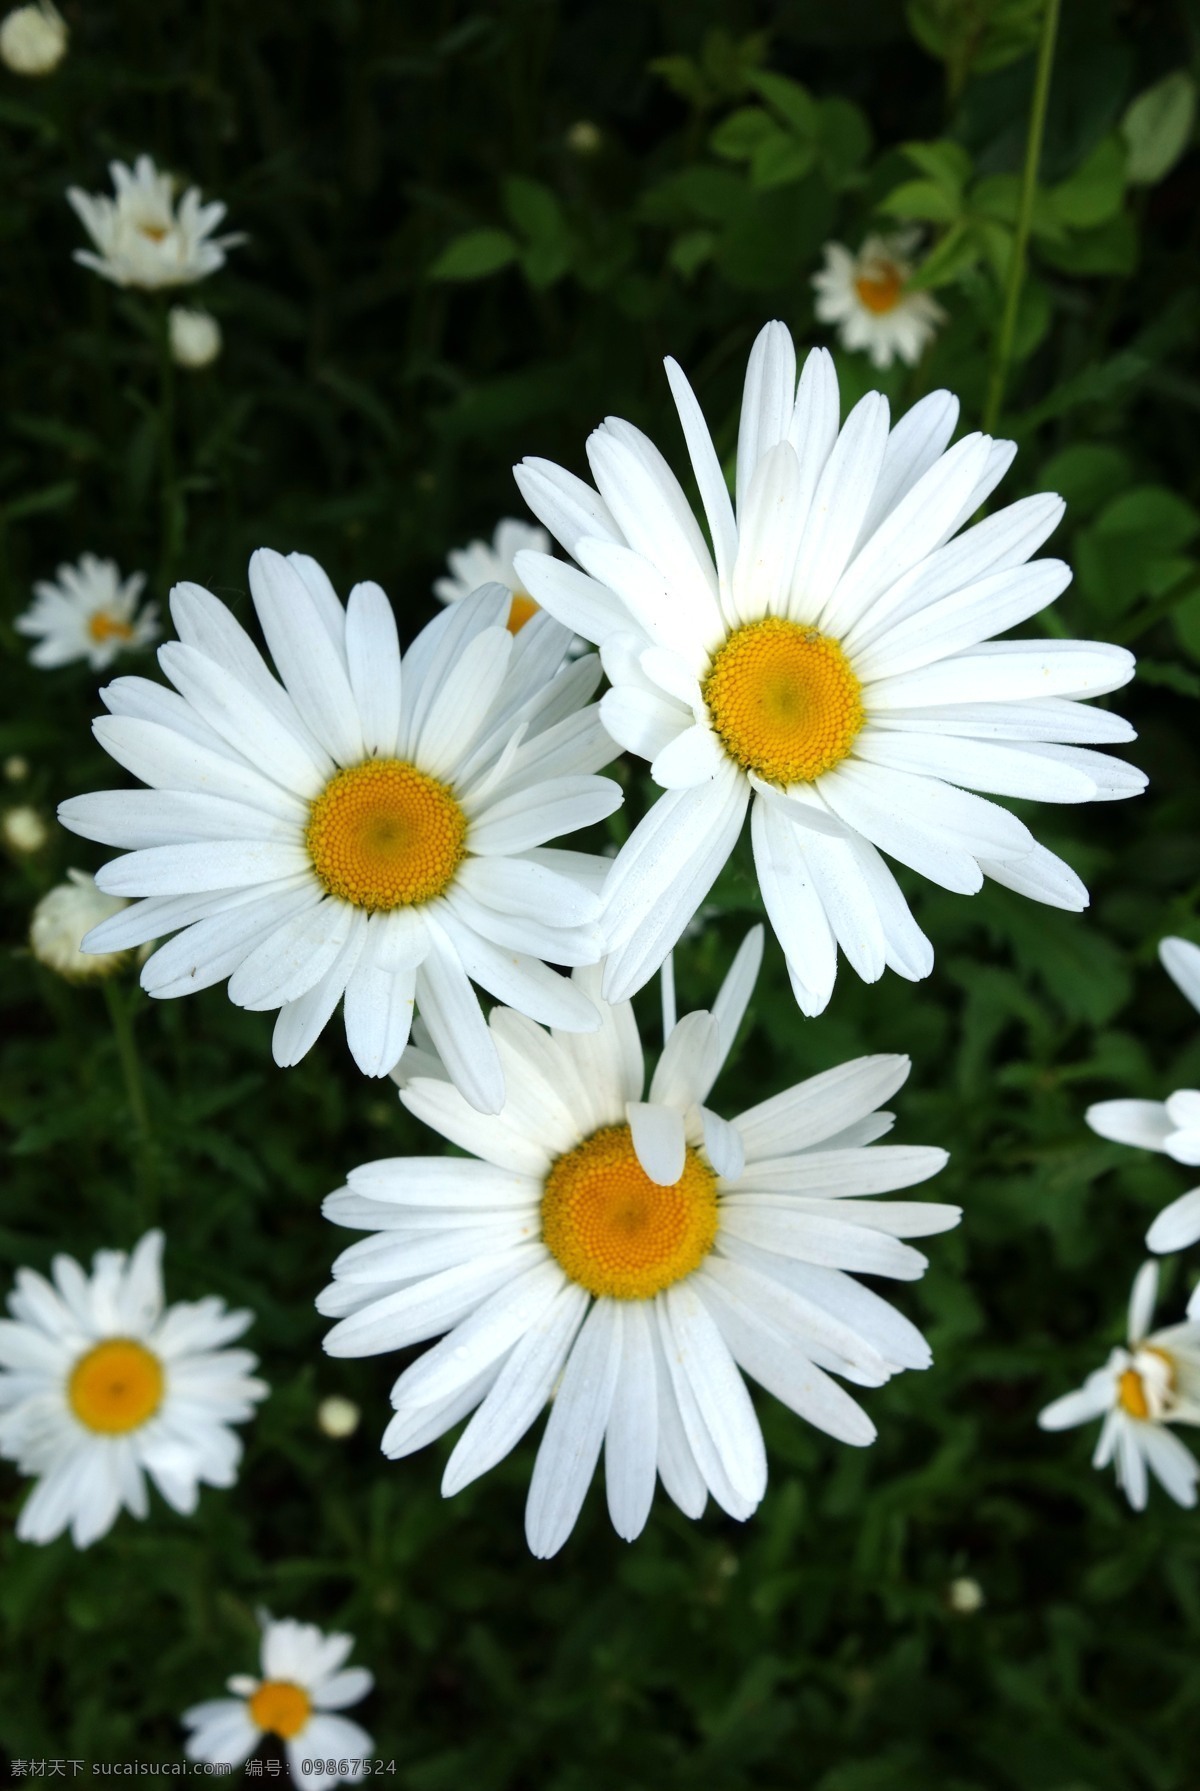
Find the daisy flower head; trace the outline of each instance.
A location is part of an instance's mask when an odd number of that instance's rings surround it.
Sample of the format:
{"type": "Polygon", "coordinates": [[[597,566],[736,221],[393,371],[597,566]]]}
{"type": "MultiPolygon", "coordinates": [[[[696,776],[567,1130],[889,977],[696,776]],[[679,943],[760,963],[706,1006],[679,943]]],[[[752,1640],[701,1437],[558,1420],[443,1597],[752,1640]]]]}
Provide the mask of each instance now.
{"type": "Polygon", "coordinates": [[[890,429],[887,399],[868,393],[839,427],[839,389],[830,355],[813,350],[797,387],[793,343],[782,323],[762,331],[750,356],[738,439],[736,512],[697,401],[678,366],[666,364],[706,515],[713,551],[666,461],[644,434],[610,418],[587,441],[596,490],[547,461],[528,460],[515,471],[523,494],[581,569],[532,553],[518,554],[518,570],[534,597],[566,626],[598,644],[611,685],[600,711],[616,741],[647,760],[663,793],[621,849],[605,888],[606,999],[623,1000],[649,979],[700,904],[736,844],[748,811],[757,878],[802,1010],[818,1014],[830,1001],[839,947],[866,982],[890,967],[912,981],[927,976],[934,960],[883,854],[954,892],[975,893],[986,876],[1041,902],[1081,910],[1088,894],[1070,868],[1037,844],[1023,822],[974,791],[1070,803],[1135,794],[1146,783],[1142,774],[1091,749],[1134,737],[1127,723],[1079,701],[1119,687],[1132,675],[1133,658],[1123,647],[1053,640],[992,640],[1050,604],[1071,578],[1062,561],[1027,561],[1063,515],[1058,496],[1029,497],[958,533],[995,487],[1016,452],[1012,444],[970,434],[948,449],[959,405],[946,391],[927,396],[890,429]]]}
{"type": "Polygon", "coordinates": [[[201,1483],[226,1489],[234,1484],[242,1449],[231,1426],[248,1420],[269,1388],[252,1375],[258,1359],[247,1351],[224,1348],[253,1322],[250,1311],[229,1311],[217,1296],[165,1307],[161,1271],[163,1233],[151,1230],[131,1252],[97,1251],[90,1276],[66,1254],[54,1257],[51,1280],[22,1268],[7,1302],[12,1319],[0,1320],[0,1454],[39,1482],[17,1518],[17,1538],[36,1543],[50,1542],[69,1528],[76,1547],[84,1548],[108,1531],[123,1508],[139,1519],[148,1515],[147,1474],[173,1508],[186,1516],[195,1512],[201,1483]]]}
{"type": "Polygon", "coordinates": [[[188,187],[176,206],[172,176],[158,170],[151,156],[142,154],[131,168],[116,160],[109,165],[116,196],[90,195],[73,186],[66,196],[84,226],[96,250],[75,250],[74,259],[117,286],[156,290],[196,283],[223,266],[228,249],[245,239],[240,233],[217,238],[213,234],[227,212],[222,202],[203,203],[198,188],[188,187]]]}
{"type": "Polygon", "coordinates": [[[451,575],[435,580],[434,593],[444,605],[460,601],[485,584],[499,583],[513,593],[506,625],[516,635],[539,607],[523,586],[514,564],[517,553],[526,550],[549,553],[551,548],[550,536],[541,528],[513,518],[498,522],[491,541],[475,540],[464,548],[452,551],[446,556],[451,575]]]}
{"type": "MultiPolygon", "coordinates": [[[[1089,1127],[1102,1138],[1159,1152],[1188,1167],[1200,1165],[1200,1090],[1177,1090],[1164,1103],[1140,1099],[1120,1099],[1092,1104],[1084,1114],[1089,1127]]],[[[1152,1223],[1145,1237],[1146,1247],[1159,1255],[1184,1249],[1200,1240],[1200,1188],[1195,1188],[1169,1203],[1152,1223]]],[[[1200,947],[1181,938],[1169,937],[1160,942],[1159,957],[1166,971],[1195,1009],[1200,1010],[1200,947]]]]}
{"type": "Polygon", "coordinates": [[[82,940],[98,925],[127,908],[125,899],[104,894],[90,874],[71,868],[66,881],[55,886],[40,899],[32,913],[29,938],[30,949],[40,963],[71,982],[87,982],[102,979],[119,971],[129,958],[125,950],[96,953],[82,951],[82,940]]]}
{"type": "Polygon", "coordinates": [[[176,586],[170,603],[179,638],[158,652],[172,692],[144,679],[120,678],[100,694],[111,712],[94,723],[97,737],[115,760],[151,787],[81,796],[61,805],[60,819],[85,837],[131,850],[97,874],[102,890],[143,899],[89,935],[87,950],[112,950],[177,933],[144,964],[141,984],[153,997],[171,998],[227,980],[230,1000],[253,1011],[279,1010],[272,1046],[278,1065],[298,1063],[342,1002],[349,1049],[365,1075],[385,1076],[404,1051],[416,1002],[456,1086],[481,1110],[498,1112],[505,1096],[499,1057],[470,983],[539,1020],[570,1029],[599,1024],[585,992],[547,966],[595,962],[601,950],[599,888],[608,860],[544,844],[607,816],[622,800],[618,785],[594,774],[614,753],[591,698],[601,672],[595,656],[565,665],[569,635],[548,616],[538,616],[515,638],[504,625],[510,593],[492,585],[440,614],[401,656],[393,610],[378,584],[358,584],[344,606],[314,560],[259,550],[250,561],[250,592],[279,677],[221,601],[194,584],[176,586]]]}
{"type": "Polygon", "coordinates": [[[392,1459],[408,1455],[472,1415],[449,1459],[441,1489],[449,1497],[507,1456],[551,1400],[528,1495],[525,1533],[535,1556],[551,1557],[570,1535],[603,1449],[609,1514],[619,1536],[633,1541],[647,1522],[657,1479],[685,1515],[699,1517],[710,1495],[733,1518],[745,1520],[764,1496],[768,1464],[744,1373],[833,1438],[863,1446],[875,1437],[873,1422],[833,1376],[870,1388],[931,1360],[927,1345],[909,1321],[853,1277],[856,1272],[915,1280],[927,1259],[900,1239],[942,1231],[958,1223],[958,1207],[870,1198],[929,1178],[946,1162],[938,1148],[875,1146],[893,1119],[876,1109],[908,1076],[906,1057],[867,1057],[825,1072],[727,1122],[707,1102],[746,1009],[762,950],[761,928],[746,940],[711,1012],[688,1013],[671,1030],[646,1094],[642,1045],[630,1004],[602,1002],[598,967],[574,972],[604,1015],[600,1031],[582,1036],[545,1031],[511,1010],[495,1008],[490,1021],[511,1094],[499,1117],[480,1117],[443,1078],[410,1076],[401,1094],[406,1107],[469,1156],[381,1161],[356,1169],[324,1208],[334,1223],[374,1233],[342,1253],[317,1308],[338,1321],[324,1347],[338,1358],[393,1351],[441,1336],[395,1383],[383,1450],[392,1459]]]}
{"type": "Polygon", "coordinates": [[[928,291],[907,289],[913,272],[912,256],[917,244],[916,232],[904,232],[888,236],[872,235],[866,239],[856,255],[839,243],[829,242],[824,247],[825,266],[811,278],[817,296],[814,309],[818,321],[837,325],[839,342],[848,351],[867,351],[873,366],[883,371],[898,358],[907,365],[915,366],[946,314],[928,291]]]}
{"type": "Polygon", "coordinates": [[[252,1754],[266,1734],[283,1741],[292,1778],[313,1789],[356,1774],[361,1762],[374,1753],[374,1740],[360,1725],[337,1713],[365,1698],[375,1682],[368,1669],[344,1666],[354,1646],[354,1638],[291,1619],[274,1619],[262,1612],[261,1676],[234,1674],[227,1682],[231,1697],[204,1702],[185,1711],[182,1719],[189,1733],[184,1749],[187,1759],[237,1767],[252,1754]]]}
{"type": "Polygon", "coordinates": [[[1144,1263],[1135,1278],[1129,1306],[1127,1347],[1113,1349],[1106,1364],[1092,1373],[1081,1388],[1054,1401],[1040,1413],[1038,1423],[1045,1431],[1070,1428],[1103,1416],[1103,1422],[1092,1464],[1099,1469],[1113,1461],[1118,1483],[1135,1509],[1146,1508],[1149,1470],[1180,1506],[1194,1507],[1200,1465],[1169,1426],[1200,1423],[1200,1323],[1190,1321],[1150,1333],[1158,1287],[1158,1265],[1144,1263]]]}
{"type": "Polygon", "coordinates": [[[115,562],[85,552],[77,563],[59,565],[55,579],[38,581],[34,586],[34,602],[13,623],[18,632],[37,640],[29,655],[31,664],[45,670],[85,659],[94,671],[105,670],[124,653],[145,647],[159,638],[157,605],[147,604],[138,611],[138,601],[146,580],[140,572],[123,579],[115,562]]]}

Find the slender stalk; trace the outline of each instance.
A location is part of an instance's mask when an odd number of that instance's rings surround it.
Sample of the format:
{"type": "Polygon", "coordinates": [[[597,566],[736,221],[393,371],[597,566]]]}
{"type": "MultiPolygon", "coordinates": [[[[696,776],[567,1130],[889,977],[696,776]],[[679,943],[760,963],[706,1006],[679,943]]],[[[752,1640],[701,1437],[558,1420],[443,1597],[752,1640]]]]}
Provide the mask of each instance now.
{"type": "Polygon", "coordinates": [[[161,503],[161,549],[159,573],[159,587],[164,593],[173,581],[177,548],[175,473],[175,372],[170,340],[169,315],[170,303],[168,294],[159,294],[156,303],[159,362],[159,460],[161,503]]]}
{"type": "Polygon", "coordinates": [[[112,1024],[118,1059],[129,1107],[139,1141],[143,1148],[149,1144],[152,1134],[127,1000],[110,979],[105,979],[102,985],[112,1024]]]}
{"type": "Polygon", "coordinates": [[[673,951],[668,953],[661,967],[661,981],[663,1032],[664,1043],[674,1028],[677,1017],[676,996],[673,951]]]}
{"type": "Polygon", "coordinates": [[[1060,0],[1045,0],[1019,201],[1001,323],[994,350],[983,418],[983,432],[992,433],[998,423],[1004,396],[1026,266],[1026,253],[1035,196],[1060,10],[1060,0]]]}

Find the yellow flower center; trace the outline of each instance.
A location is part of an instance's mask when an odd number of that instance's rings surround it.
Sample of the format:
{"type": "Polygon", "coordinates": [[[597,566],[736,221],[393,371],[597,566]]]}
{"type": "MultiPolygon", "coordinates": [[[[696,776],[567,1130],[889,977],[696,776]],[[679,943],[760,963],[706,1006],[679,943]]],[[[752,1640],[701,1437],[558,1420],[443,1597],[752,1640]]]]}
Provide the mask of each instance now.
{"type": "Polygon", "coordinates": [[[712,723],[730,758],[767,781],[782,785],[811,782],[845,759],[865,719],[859,682],[839,644],[811,628],[783,618],[771,617],[739,628],[717,652],[702,690],[712,723]]]}
{"type": "Polygon", "coordinates": [[[137,226],[140,233],[149,240],[156,243],[163,241],[169,233],[169,227],[156,223],[144,222],[137,226]]]}
{"type": "Polygon", "coordinates": [[[904,277],[895,264],[888,262],[871,263],[871,271],[857,278],[854,283],[857,295],[864,308],[876,315],[883,315],[893,310],[900,300],[904,289],[904,277]]]}
{"type": "Polygon", "coordinates": [[[96,611],[89,617],[87,625],[89,635],[96,642],[102,644],[110,640],[130,641],[133,637],[135,631],[130,623],[116,618],[104,611],[96,611]]]}
{"type": "Polygon", "coordinates": [[[166,1379],[159,1359],[141,1343],[129,1338],[112,1338],[99,1343],[78,1360],[68,1382],[68,1400],[75,1415],[84,1426],[98,1434],[121,1435],[141,1427],[160,1408],[166,1379]]]}
{"type": "Polygon", "coordinates": [[[248,1700],[248,1709],[251,1720],[262,1730],[271,1732],[285,1740],[293,1738],[303,1729],[311,1712],[311,1703],[307,1692],[297,1684],[284,1680],[268,1680],[263,1682],[248,1700]]]}
{"type": "Polygon", "coordinates": [[[506,626],[511,634],[515,636],[541,607],[526,593],[518,589],[513,594],[506,626]]]}
{"type": "Polygon", "coordinates": [[[541,1209],[543,1240],[569,1277],[594,1295],[631,1300],[646,1300],[692,1273],[712,1248],[717,1228],[716,1174],[688,1147],[683,1172],[678,1181],[666,1187],[649,1179],[636,1157],[628,1124],[606,1126],[555,1162],[546,1180],[541,1209]]]}
{"type": "Polygon", "coordinates": [[[407,762],[394,759],[374,759],[337,772],[311,806],[305,841],[317,876],[328,893],[371,912],[427,902],[447,889],[466,853],[467,818],[448,787],[407,762]]]}
{"type": "Polygon", "coordinates": [[[1118,1396],[1121,1407],[1132,1416],[1139,1419],[1144,1419],[1148,1416],[1149,1406],[1141,1376],[1135,1369],[1126,1369],[1120,1376],[1118,1386],[1118,1396]]]}

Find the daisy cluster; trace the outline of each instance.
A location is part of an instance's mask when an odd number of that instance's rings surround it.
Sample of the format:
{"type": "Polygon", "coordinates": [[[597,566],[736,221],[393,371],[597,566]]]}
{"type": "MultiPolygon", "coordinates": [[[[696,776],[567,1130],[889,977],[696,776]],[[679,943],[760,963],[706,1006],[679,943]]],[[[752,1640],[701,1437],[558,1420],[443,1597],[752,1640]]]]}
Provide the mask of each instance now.
{"type": "MultiPolygon", "coordinates": [[[[396,1082],[405,1109],[458,1152],[352,1166],[325,1215],[363,1236],[341,1252],[318,1302],[333,1357],[421,1352],[398,1373],[381,1448],[395,1462],[461,1426],[441,1482],[449,1497],[502,1461],[550,1408],[532,1464],[525,1523],[530,1551],[547,1558],[566,1545],[600,1468],[613,1529],[631,1542],[648,1524],[658,1490],[690,1519],[713,1504],[743,1522],[765,1497],[768,1461],[750,1382],[840,1444],[872,1443],[871,1392],[932,1358],[912,1320],[860,1278],[915,1281],[928,1264],[913,1242],[957,1225],[957,1206],[897,1194],[939,1174],[947,1154],[932,1144],[885,1142],[910,1061],[892,1054],[845,1061],[729,1117],[712,1093],[751,1016],[767,933],[753,926],[710,1004],[676,1016],[672,954],[747,832],[758,896],[800,1013],[823,1013],[843,963],[863,981],[927,978],[935,956],[892,866],[960,895],[991,881],[1049,907],[1083,910],[1088,891],[1003,799],[1075,804],[1138,795],[1145,777],[1105,749],[1132,741],[1129,724],[1094,703],[1130,680],[1132,655],[1107,643],[1009,635],[1053,604],[1071,578],[1060,559],[1037,557],[1064,512],[1050,492],[987,511],[1016,454],[1013,443],[958,429],[957,399],[936,390],[896,419],[879,391],[845,409],[832,356],[769,322],[749,351],[731,480],[685,372],[666,362],[700,513],[658,445],[624,419],[607,417],[585,443],[590,478],[534,457],[514,470],[536,525],[514,520],[450,556],[435,618],[404,642],[387,592],[370,580],[341,593],[313,558],[261,548],[249,562],[251,619],[196,583],[175,584],[158,679],[122,673],[102,688],[94,738],[125,778],[61,804],[63,825],[118,855],[40,903],[30,941],[40,961],[68,977],[119,975],[139,952],[141,988],[159,1002],[224,984],[235,1006],[271,1016],[274,1063],[295,1066],[338,1016],[357,1071],[396,1082]],[[625,838],[592,832],[620,811],[629,781],[621,754],[646,762],[652,799],[625,838]],[[631,999],[662,975],[662,1048],[651,1069],[631,999]]],[[[268,1390],[237,1340],[252,1320],[216,1297],[165,1307],[155,1230],[133,1249],[21,1272],[0,1332],[0,1452],[36,1483],[17,1523],[22,1540],[96,1542],[123,1511],[146,1518],[149,1481],[179,1513],[236,1479],[242,1426],[268,1390]]],[[[269,1734],[283,1742],[294,1775],[318,1784],[350,1771],[374,1745],[341,1711],[368,1695],[372,1675],[346,1665],[353,1639],[262,1614],[260,1670],[184,1714],[190,1759],[238,1764],[269,1734]]],[[[1194,1503],[1197,1465],[1172,1428],[1200,1421],[1200,1319],[1150,1332],[1156,1271],[1136,1280],[1126,1347],[1040,1419],[1049,1430],[1103,1416],[1098,1453],[1140,1507],[1150,1469],[1180,1503],[1194,1503]]],[[[154,293],[206,279],[241,238],[215,235],[225,212],[142,159],[112,166],[114,198],[68,194],[93,244],[75,258],[111,283],[154,293]]],[[[918,360],[943,314],[914,282],[915,239],[871,237],[856,255],[833,243],[815,280],[817,316],[878,367],[918,360]]],[[[142,580],[88,554],[42,585],[19,622],[39,668],[83,660],[97,673],[161,638],[142,580]]],[[[1097,1132],[1200,1165],[1200,1093],[1110,1103],[1088,1113],[1097,1132]]],[[[221,349],[215,319],[179,308],[162,316],[177,364],[206,366],[221,349]]],[[[1200,1239],[1200,1188],[1182,1196],[1150,1229],[1152,1251],[1200,1239]]],[[[1200,950],[1167,940],[1166,968],[1200,1006],[1200,950]]],[[[360,1414],[330,1406],[327,1435],[349,1435],[360,1414]]]]}

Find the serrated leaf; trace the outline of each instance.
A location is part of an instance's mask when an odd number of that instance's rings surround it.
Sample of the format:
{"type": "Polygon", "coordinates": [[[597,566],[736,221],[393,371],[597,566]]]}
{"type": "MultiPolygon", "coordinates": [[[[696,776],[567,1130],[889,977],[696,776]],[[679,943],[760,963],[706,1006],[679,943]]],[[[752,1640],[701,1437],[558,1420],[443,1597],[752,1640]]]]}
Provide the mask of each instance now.
{"type": "Polygon", "coordinates": [[[910,142],[903,145],[903,154],[924,174],[949,193],[960,194],[970,176],[972,169],[971,157],[962,146],[948,139],[929,142],[910,142]]]}

